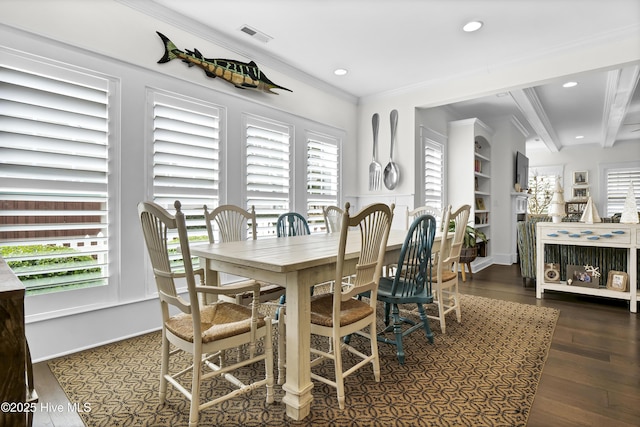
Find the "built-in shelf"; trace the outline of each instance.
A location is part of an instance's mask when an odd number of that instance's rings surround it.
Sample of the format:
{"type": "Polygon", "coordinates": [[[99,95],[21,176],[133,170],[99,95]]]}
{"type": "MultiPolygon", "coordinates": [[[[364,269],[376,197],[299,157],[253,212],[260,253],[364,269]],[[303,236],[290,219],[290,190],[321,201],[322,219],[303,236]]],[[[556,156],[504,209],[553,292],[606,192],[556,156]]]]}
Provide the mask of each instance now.
{"type": "Polygon", "coordinates": [[[480,229],[487,237],[489,243],[482,246],[479,257],[471,264],[475,271],[492,264],[491,249],[492,190],[491,186],[492,172],[492,155],[491,148],[492,130],[477,118],[449,122],[448,137],[448,163],[449,203],[455,208],[468,203],[471,207],[471,211],[469,221],[474,227],[480,229]]]}

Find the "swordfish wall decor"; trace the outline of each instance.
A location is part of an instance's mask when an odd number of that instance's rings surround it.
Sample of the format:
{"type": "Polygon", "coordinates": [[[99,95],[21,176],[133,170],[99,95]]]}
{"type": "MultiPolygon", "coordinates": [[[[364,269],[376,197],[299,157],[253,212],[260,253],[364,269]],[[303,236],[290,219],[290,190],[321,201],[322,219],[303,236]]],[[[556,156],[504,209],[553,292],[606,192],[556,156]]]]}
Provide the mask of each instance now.
{"type": "Polygon", "coordinates": [[[204,58],[200,52],[195,48],[193,52],[185,48],[185,51],[179,50],[171,40],[158,31],[157,33],[164,43],[165,49],[164,55],[157,63],[165,63],[177,58],[188,64],[189,67],[196,66],[202,68],[207,76],[211,78],[219,77],[232,84],[237,88],[254,90],[272,94],[278,94],[270,89],[280,89],[292,92],[291,90],[273,83],[259,68],[253,61],[247,63],[233,60],[210,58],[204,58]]]}

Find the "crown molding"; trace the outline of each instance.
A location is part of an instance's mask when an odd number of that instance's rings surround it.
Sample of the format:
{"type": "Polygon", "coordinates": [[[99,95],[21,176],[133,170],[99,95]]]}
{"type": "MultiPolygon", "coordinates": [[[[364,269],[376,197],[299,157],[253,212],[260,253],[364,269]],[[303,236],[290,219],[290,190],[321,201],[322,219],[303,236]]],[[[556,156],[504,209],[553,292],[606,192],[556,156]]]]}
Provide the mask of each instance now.
{"type": "Polygon", "coordinates": [[[530,134],[528,130],[526,128],[516,116],[512,115],[509,118],[513,126],[526,138],[528,138],[530,134]]]}

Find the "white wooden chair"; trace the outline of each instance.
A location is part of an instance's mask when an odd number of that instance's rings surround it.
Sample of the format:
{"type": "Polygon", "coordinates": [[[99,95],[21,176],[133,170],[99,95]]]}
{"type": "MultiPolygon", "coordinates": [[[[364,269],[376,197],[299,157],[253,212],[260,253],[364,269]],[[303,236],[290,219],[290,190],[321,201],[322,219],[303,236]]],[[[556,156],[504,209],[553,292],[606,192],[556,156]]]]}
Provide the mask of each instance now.
{"type": "Polygon", "coordinates": [[[450,204],[445,211],[442,224],[442,241],[441,248],[436,257],[437,269],[435,269],[435,277],[432,276],[432,285],[435,302],[438,308],[438,316],[429,316],[429,318],[439,320],[442,333],[446,333],[446,315],[454,310],[459,324],[461,320],[461,314],[458,284],[458,267],[464,234],[470,212],[470,205],[464,205],[452,212],[452,208],[450,204]],[[449,235],[450,233],[448,225],[451,220],[455,223],[452,239],[449,235]]]}
{"type": "MultiPolygon", "coordinates": [[[[248,238],[255,240],[257,237],[257,224],[254,206],[251,206],[250,210],[246,210],[234,205],[222,205],[217,207],[210,212],[205,204],[204,209],[204,215],[207,232],[210,243],[215,243],[217,235],[219,242],[228,242],[244,240],[248,238]]],[[[260,286],[260,301],[263,302],[276,300],[285,294],[285,288],[281,286],[264,282],[258,282],[260,286]]],[[[247,304],[251,302],[252,298],[251,293],[244,292],[233,296],[223,295],[221,298],[228,300],[233,300],[240,304],[247,304]]]]}
{"type": "Polygon", "coordinates": [[[162,316],[162,357],[159,393],[160,403],[164,403],[168,384],[172,385],[190,400],[189,427],[197,426],[200,411],[261,387],[266,386],[266,403],[274,402],[274,390],[272,336],[271,320],[258,314],[259,283],[249,283],[222,287],[204,286],[202,269],[194,270],[192,265],[185,218],[180,202],[175,201],[176,212],[173,217],[163,207],[151,202],[141,202],[137,207],[158,290],[162,316]],[[218,301],[209,305],[201,305],[199,296],[203,294],[224,295],[230,292],[253,292],[253,300],[250,307],[226,301],[218,301]],[[230,392],[224,387],[209,401],[200,404],[200,382],[213,377],[228,381],[236,388],[230,392]],[[232,374],[240,367],[264,361],[266,375],[246,385],[232,374]],[[168,372],[170,356],[182,351],[192,354],[192,366],[174,374],[168,372]],[[222,355],[227,350],[241,347],[246,344],[248,349],[242,360],[232,364],[225,364],[224,356],[217,365],[212,360],[222,355]],[[171,268],[170,246],[177,236],[184,272],[178,272],[171,268]],[[188,295],[186,299],[177,293],[175,279],[186,279],[188,295]],[[190,391],[181,377],[190,372],[192,376],[190,391]],[[258,339],[264,339],[264,351],[259,353],[255,350],[258,339]],[[195,275],[200,275],[200,284],[196,284],[195,275]],[[170,307],[180,314],[170,315],[170,307]],[[176,347],[175,351],[170,351],[170,344],[176,347]]]}
{"type": "Polygon", "coordinates": [[[349,213],[350,203],[346,203],[341,225],[339,246],[337,251],[336,282],[343,285],[334,287],[333,292],[327,294],[313,295],[311,302],[311,334],[323,336],[330,339],[328,350],[311,348],[311,368],[328,360],[334,361],[335,379],[325,378],[311,371],[311,378],[337,388],[339,408],[344,409],[345,405],[344,378],[370,363],[372,365],[375,381],[380,382],[380,368],[376,335],[376,299],[385,251],[393,214],[394,205],[374,204],[366,207],[352,217],[349,213]],[[342,279],[345,275],[344,266],[349,227],[357,227],[362,238],[354,281],[346,284],[342,279]],[[363,354],[344,342],[342,338],[360,331],[370,342],[370,355],[363,354]],[[344,372],[341,355],[344,349],[362,359],[344,372]],[[357,295],[369,292],[370,298],[365,300],[355,299],[357,295]]]}
{"type": "Polygon", "coordinates": [[[323,208],[323,216],[327,233],[332,233],[339,232],[341,226],[342,220],[342,216],[345,211],[337,206],[328,206],[323,208]]]}
{"type": "Polygon", "coordinates": [[[406,212],[406,229],[408,230],[413,221],[418,217],[426,214],[428,215],[432,215],[436,220],[440,230],[442,229],[442,211],[434,207],[429,206],[421,206],[411,210],[407,207],[406,212]]]}

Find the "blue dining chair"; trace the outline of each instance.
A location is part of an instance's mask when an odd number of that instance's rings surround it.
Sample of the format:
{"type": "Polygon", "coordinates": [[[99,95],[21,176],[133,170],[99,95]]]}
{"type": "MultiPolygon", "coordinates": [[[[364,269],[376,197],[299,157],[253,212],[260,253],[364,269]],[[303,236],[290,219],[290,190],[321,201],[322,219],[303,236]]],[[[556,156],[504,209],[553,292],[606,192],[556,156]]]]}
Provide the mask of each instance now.
{"type": "MultiPolygon", "coordinates": [[[[294,212],[289,212],[283,214],[278,217],[276,225],[277,237],[286,237],[302,235],[310,235],[311,233],[306,219],[301,214],[294,212]]],[[[286,302],[286,293],[280,296],[279,304],[284,305],[286,302]]],[[[276,320],[280,318],[280,309],[277,309],[275,316],[276,320]]],[[[311,289],[311,293],[313,296],[313,286],[311,289]]]]}
{"type": "Polygon", "coordinates": [[[285,237],[301,235],[307,235],[311,234],[307,221],[301,214],[294,212],[289,212],[283,214],[278,217],[276,225],[277,227],[277,237],[285,237]]]}
{"type": "Polygon", "coordinates": [[[424,331],[429,342],[433,344],[433,336],[423,304],[429,304],[433,302],[431,278],[432,269],[431,254],[437,225],[435,217],[427,214],[418,217],[411,223],[402,247],[394,277],[382,277],[378,286],[377,300],[384,303],[384,322],[387,327],[378,334],[378,340],[396,346],[399,363],[404,365],[405,357],[402,338],[420,329],[424,331]],[[420,318],[419,322],[400,316],[399,308],[400,304],[416,304],[420,318]],[[392,331],[396,338],[390,339],[383,335],[392,331]],[[394,321],[390,323],[390,314],[394,321]]]}

